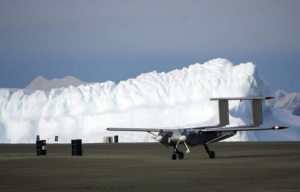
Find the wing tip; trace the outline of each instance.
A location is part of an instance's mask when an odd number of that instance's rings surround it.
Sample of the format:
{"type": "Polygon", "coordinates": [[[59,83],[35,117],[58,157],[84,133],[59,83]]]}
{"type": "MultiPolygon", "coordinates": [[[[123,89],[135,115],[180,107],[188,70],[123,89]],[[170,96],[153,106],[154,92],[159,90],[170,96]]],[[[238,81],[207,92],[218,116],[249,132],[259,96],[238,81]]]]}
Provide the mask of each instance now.
{"type": "Polygon", "coordinates": [[[272,99],[276,97],[268,96],[264,98],[267,100],[272,99]]]}
{"type": "Polygon", "coordinates": [[[276,130],[285,129],[289,127],[281,126],[274,126],[271,128],[276,130]]]}

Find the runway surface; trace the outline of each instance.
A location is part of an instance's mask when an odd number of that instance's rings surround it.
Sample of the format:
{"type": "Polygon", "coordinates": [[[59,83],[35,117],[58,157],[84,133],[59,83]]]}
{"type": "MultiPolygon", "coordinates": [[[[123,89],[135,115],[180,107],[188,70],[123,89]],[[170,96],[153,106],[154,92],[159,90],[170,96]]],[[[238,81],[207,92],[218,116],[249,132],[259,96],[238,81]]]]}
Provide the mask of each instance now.
{"type": "MultiPolygon", "coordinates": [[[[216,154],[216,159],[210,159],[202,146],[191,148],[191,153],[185,155],[183,160],[171,160],[172,148],[169,149],[158,143],[112,144],[83,144],[83,156],[71,156],[71,144],[47,144],[47,156],[36,156],[36,146],[32,144],[22,144],[0,145],[0,192],[11,191],[173,191],[264,191],[268,192],[279,191],[300,191],[300,142],[266,142],[258,143],[249,143],[216,143],[209,146],[216,154]]],[[[183,150],[184,146],[179,147],[183,150]]]]}

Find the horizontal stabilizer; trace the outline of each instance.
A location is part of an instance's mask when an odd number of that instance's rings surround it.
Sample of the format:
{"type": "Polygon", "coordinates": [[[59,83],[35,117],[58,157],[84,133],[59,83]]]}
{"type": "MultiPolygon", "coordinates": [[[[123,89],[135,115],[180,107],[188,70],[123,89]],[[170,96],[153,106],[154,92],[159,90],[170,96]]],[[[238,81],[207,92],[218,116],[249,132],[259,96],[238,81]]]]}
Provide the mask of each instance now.
{"type": "Polygon", "coordinates": [[[216,98],[212,98],[209,100],[265,100],[272,99],[275,97],[271,97],[269,96],[267,97],[232,97],[216,98]]]}
{"type": "Polygon", "coordinates": [[[160,132],[161,130],[162,129],[148,128],[107,128],[108,131],[135,131],[150,132],[160,132]]]}
{"type": "Polygon", "coordinates": [[[265,127],[246,126],[242,126],[240,127],[236,127],[220,128],[213,128],[200,130],[203,132],[211,132],[228,131],[249,131],[266,130],[276,130],[288,128],[288,127],[279,126],[265,127]]]}

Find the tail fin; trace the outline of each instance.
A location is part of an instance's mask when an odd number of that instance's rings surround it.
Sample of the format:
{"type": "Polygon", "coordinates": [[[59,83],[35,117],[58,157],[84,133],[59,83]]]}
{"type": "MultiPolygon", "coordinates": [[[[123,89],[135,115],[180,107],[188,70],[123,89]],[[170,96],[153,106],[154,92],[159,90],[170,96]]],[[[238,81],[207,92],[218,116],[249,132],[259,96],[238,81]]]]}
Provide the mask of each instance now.
{"type": "Polygon", "coordinates": [[[228,104],[228,100],[241,100],[239,101],[246,100],[251,100],[252,106],[252,125],[254,126],[258,126],[262,124],[263,124],[262,111],[262,100],[272,99],[275,97],[252,97],[254,98],[248,97],[233,97],[231,98],[212,98],[209,100],[218,100],[219,108],[219,125],[221,126],[225,126],[229,124],[229,119],[228,104]]]}
{"type": "Polygon", "coordinates": [[[228,104],[228,100],[220,100],[218,101],[219,111],[219,125],[221,126],[225,126],[229,124],[229,117],[228,104]]]}
{"type": "Polygon", "coordinates": [[[260,126],[259,125],[263,124],[262,111],[262,100],[260,99],[253,99],[252,102],[252,125],[256,126],[260,126]]]}

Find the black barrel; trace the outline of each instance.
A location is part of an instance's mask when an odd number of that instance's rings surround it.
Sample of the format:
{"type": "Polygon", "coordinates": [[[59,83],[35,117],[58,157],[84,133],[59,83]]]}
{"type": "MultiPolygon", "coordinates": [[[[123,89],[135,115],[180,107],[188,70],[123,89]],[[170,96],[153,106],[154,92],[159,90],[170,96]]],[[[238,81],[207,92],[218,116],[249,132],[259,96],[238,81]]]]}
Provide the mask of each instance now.
{"type": "Polygon", "coordinates": [[[37,141],[36,142],[37,152],[37,156],[44,155],[48,154],[47,153],[47,151],[46,140],[39,140],[37,141]]]}
{"type": "Polygon", "coordinates": [[[71,140],[72,150],[72,156],[82,156],[82,140],[80,139],[76,139],[78,140],[71,140]]]}
{"type": "Polygon", "coordinates": [[[118,143],[118,135],[115,135],[114,138],[114,143],[118,143]]]}

